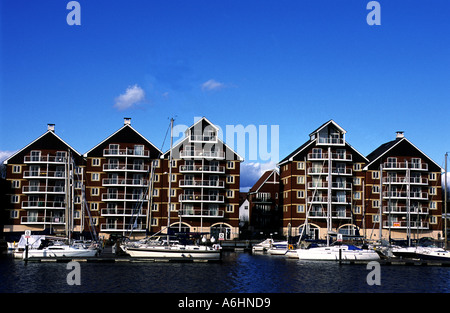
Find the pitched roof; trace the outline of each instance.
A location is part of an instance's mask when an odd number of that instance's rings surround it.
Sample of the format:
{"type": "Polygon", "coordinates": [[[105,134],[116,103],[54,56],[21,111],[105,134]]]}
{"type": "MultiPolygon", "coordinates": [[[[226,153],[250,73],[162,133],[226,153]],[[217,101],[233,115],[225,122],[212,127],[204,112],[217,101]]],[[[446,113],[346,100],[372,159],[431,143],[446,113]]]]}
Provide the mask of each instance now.
{"type": "Polygon", "coordinates": [[[125,125],[112,134],[98,144],[83,155],[86,157],[95,150],[99,148],[106,143],[111,140],[115,138],[121,137],[122,138],[130,138],[131,135],[135,135],[139,138],[140,138],[145,142],[147,143],[156,150],[159,155],[163,152],[142,135],[129,124],[123,124],[125,125]]]}
{"type": "Polygon", "coordinates": [[[394,140],[385,143],[381,145],[368,155],[367,158],[369,162],[363,169],[366,170],[380,162],[382,157],[386,155],[391,151],[398,149],[405,155],[407,152],[405,147],[400,147],[403,145],[408,145],[415,150],[425,158],[429,160],[433,164],[436,166],[435,169],[443,170],[443,168],[439,165],[411,142],[407,138],[403,137],[401,138],[397,138],[394,140]]]}
{"type": "MultiPolygon", "coordinates": [[[[40,149],[49,148],[48,142],[50,141],[52,143],[49,145],[56,145],[59,143],[64,145],[72,151],[77,157],[81,157],[81,154],[73,148],[55,133],[54,130],[47,130],[46,132],[30,143],[21,149],[16,152],[5,160],[3,162],[5,165],[9,163],[10,160],[14,160],[18,156],[28,150],[35,149],[40,149]]],[[[23,159],[18,162],[13,163],[22,163],[23,159]]],[[[55,147],[56,149],[60,148],[55,147]]]]}
{"type": "Polygon", "coordinates": [[[324,128],[330,124],[332,124],[337,128],[343,133],[345,134],[346,132],[346,130],[345,130],[340,126],[332,119],[330,119],[330,120],[326,122],[317,128],[317,129],[310,133],[310,136],[315,133],[319,132],[324,128]]]}
{"type": "Polygon", "coordinates": [[[263,173],[263,174],[254,185],[250,188],[249,193],[257,193],[262,186],[272,177],[277,180],[276,176],[279,176],[277,169],[272,169],[274,170],[269,170],[263,173]]]}

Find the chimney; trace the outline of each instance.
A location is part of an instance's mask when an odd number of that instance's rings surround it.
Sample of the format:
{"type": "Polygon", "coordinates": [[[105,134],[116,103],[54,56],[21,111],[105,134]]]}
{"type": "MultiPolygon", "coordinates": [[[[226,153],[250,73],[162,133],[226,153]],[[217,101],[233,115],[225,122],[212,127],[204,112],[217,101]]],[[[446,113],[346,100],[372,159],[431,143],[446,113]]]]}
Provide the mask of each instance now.
{"type": "Polygon", "coordinates": [[[131,118],[125,117],[124,120],[124,125],[131,125],[131,118]]]}
{"type": "Polygon", "coordinates": [[[47,124],[47,130],[50,131],[54,132],[55,130],[55,124],[47,124]]]}
{"type": "Polygon", "coordinates": [[[396,139],[399,139],[404,138],[404,131],[397,131],[396,134],[396,139]]]}

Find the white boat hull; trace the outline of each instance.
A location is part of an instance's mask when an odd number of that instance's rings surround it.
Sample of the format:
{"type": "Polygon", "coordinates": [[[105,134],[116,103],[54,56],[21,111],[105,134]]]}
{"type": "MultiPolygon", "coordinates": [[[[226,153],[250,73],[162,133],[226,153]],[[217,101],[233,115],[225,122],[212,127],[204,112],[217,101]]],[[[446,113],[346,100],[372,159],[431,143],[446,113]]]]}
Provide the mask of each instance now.
{"type": "Polygon", "coordinates": [[[338,246],[334,247],[317,247],[306,249],[296,249],[299,260],[311,260],[328,261],[351,260],[359,260],[364,261],[379,260],[380,258],[377,252],[372,250],[356,249],[348,249],[347,246],[338,246]]]}
{"type": "Polygon", "coordinates": [[[212,261],[221,259],[221,251],[210,247],[198,246],[141,246],[139,247],[122,247],[124,251],[132,257],[141,258],[148,258],[155,259],[159,258],[175,260],[208,260],[212,261]]]}
{"type": "MultiPolygon", "coordinates": [[[[87,249],[70,247],[66,247],[56,248],[49,247],[42,249],[30,249],[28,252],[28,258],[43,258],[66,257],[75,258],[80,257],[95,257],[98,253],[98,249],[87,249]]],[[[26,254],[24,250],[23,254],[23,258],[26,258],[26,254]]]]}

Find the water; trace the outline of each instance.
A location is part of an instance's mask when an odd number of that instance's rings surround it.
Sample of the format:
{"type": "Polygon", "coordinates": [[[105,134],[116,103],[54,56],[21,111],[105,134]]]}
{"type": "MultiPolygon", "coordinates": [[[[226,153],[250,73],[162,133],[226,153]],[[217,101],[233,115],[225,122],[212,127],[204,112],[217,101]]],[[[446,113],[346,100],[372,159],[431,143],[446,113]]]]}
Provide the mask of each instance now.
{"type": "Polygon", "coordinates": [[[66,268],[66,263],[49,262],[45,263],[31,262],[27,263],[4,255],[0,259],[0,293],[190,293],[324,293],[450,293],[450,267],[382,265],[380,275],[381,285],[368,285],[366,279],[370,272],[365,265],[342,265],[332,262],[312,262],[289,259],[282,256],[256,255],[245,253],[225,252],[222,263],[173,263],[139,262],[93,263],[80,262],[81,276],[81,285],[68,285],[67,276],[71,270],[66,268]]]}

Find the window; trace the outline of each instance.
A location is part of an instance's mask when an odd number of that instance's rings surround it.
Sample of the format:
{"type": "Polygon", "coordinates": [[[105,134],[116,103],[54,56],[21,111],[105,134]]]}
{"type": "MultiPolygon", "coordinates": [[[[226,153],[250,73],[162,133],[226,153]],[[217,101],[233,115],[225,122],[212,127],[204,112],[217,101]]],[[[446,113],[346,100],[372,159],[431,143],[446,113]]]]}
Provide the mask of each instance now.
{"type": "Polygon", "coordinates": [[[437,193],[436,188],[434,187],[430,187],[429,190],[430,195],[436,195],[437,193]]]}
{"type": "Polygon", "coordinates": [[[116,155],[120,154],[119,153],[119,145],[117,144],[110,144],[109,147],[109,154],[116,155]]]}
{"type": "Polygon", "coordinates": [[[100,159],[96,158],[93,158],[92,161],[92,166],[100,166],[100,159]]]}
{"type": "Polygon", "coordinates": [[[380,207],[380,201],[378,200],[373,200],[372,203],[372,207],[376,208],[380,207]]]}
{"type": "Polygon", "coordinates": [[[91,195],[94,196],[98,196],[99,194],[99,188],[92,188],[91,191],[91,195]]]}
{"type": "Polygon", "coordinates": [[[98,203],[94,202],[90,204],[90,210],[93,211],[97,211],[98,209],[98,203]]]}
{"type": "Polygon", "coordinates": [[[361,207],[360,206],[356,206],[353,208],[353,212],[356,214],[361,214],[361,207]]]}
{"type": "Polygon", "coordinates": [[[134,148],[134,155],[141,156],[145,155],[144,154],[144,146],[142,145],[135,145],[134,148]]]}
{"type": "Polygon", "coordinates": [[[151,226],[158,226],[158,219],[154,218],[151,218],[151,226]]]}
{"type": "Polygon", "coordinates": [[[297,184],[304,184],[304,176],[297,176],[297,184]]]}
{"type": "Polygon", "coordinates": [[[227,192],[226,193],[228,198],[233,198],[234,196],[234,191],[232,190],[227,190],[227,192]]]}
{"type": "Polygon", "coordinates": [[[100,174],[98,173],[92,173],[91,176],[91,180],[94,181],[99,181],[100,179],[100,174]]]}
{"type": "Polygon", "coordinates": [[[437,178],[436,173],[429,173],[429,179],[435,181],[437,178]]]}
{"type": "Polygon", "coordinates": [[[297,190],[297,198],[304,198],[304,191],[303,190],[299,190],[298,192],[297,190]]]}
{"type": "Polygon", "coordinates": [[[235,164],[233,161],[227,161],[227,168],[230,169],[234,169],[235,167],[234,163],[235,164]]]}
{"type": "Polygon", "coordinates": [[[30,154],[31,155],[30,160],[33,161],[40,161],[41,151],[31,151],[30,154]]]}
{"type": "Polygon", "coordinates": [[[234,183],[234,176],[227,176],[227,183],[234,183]]]}
{"type": "Polygon", "coordinates": [[[357,200],[361,199],[361,193],[359,192],[355,192],[353,193],[353,197],[356,201],[357,200]]]}
{"type": "Polygon", "coordinates": [[[373,171],[372,174],[372,179],[379,179],[380,175],[380,172],[378,171],[373,171]]]}
{"type": "Polygon", "coordinates": [[[227,204],[226,207],[226,212],[230,213],[233,212],[234,212],[234,206],[231,204],[227,204]]]}
{"type": "Polygon", "coordinates": [[[16,189],[20,188],[20,181],[17,180],[13,180],[12,183],[12,188],[16,189]]]}
{"type": "Polygon", "coordinates": [[[305,211],[305,206],[303,205],[297,205],[297,213],[304,213],[305,211]]]}
{"type": "Polygon", "coordinates": [[[429,204],[429,208],[432,209],[436,209],[437,207],[436,202],[435,201],[431,201],[429,204]]]}
{"type": "Polygon", "coordinates": [[[11,210],[10,213],[10,217],[11,219],[15,219],[19,217],[19,211],[15,210],[11,210]]]}
{"type": "Polygon", "coordinates": [[[152,211],[158,211],[158,204],[157,203],[153,203],[152,206],[152,211]]]}
{"type": "Polygon", "coordinates": [[[304,170],[305,168],[305,162],[297,162],[297,169],[300,170],[304,170]]]}
{"type": "Polygon", "coordinates": [[[170,191],[170,195],[171,197],[175,197],[176,195],[176,190],[175,189],[171,189],[170,191]]]}
{"type": "Polygon", "coordinates": [[[379,185],[373,185],[372,188],[372,193],[378,193],[380,192],[380,188],[379,185]]]}
{"type": "Polygon", "coordinates": [[[21,166],[19,165],[14,165],[13,168],[12,172],[15,173],[21,173],[21,166]]]}
{"type": "Polygon", "coordinates": [[[361,169],[361,164],[360,163],[356,163],[353,165],[353,169],[356,171],[360,171],[361,169]]]}
{"type": "Polygon", "coordinates": [[[159,190],[158,189],[154,189],[153,192],[153,196],[156,196],[156,198],[159,194],[159,190]]]}
{"type": "Polygon", "coordinates": [[[17,195],[12,195],[11,198],[11,203],[19,203],[19,196],[17,195]]]}
{"type": "Polygon", "coordinates": [[[361,178],[357,177],[356,176],[353,180],[354,185],[361,185],[361,178]]]}

